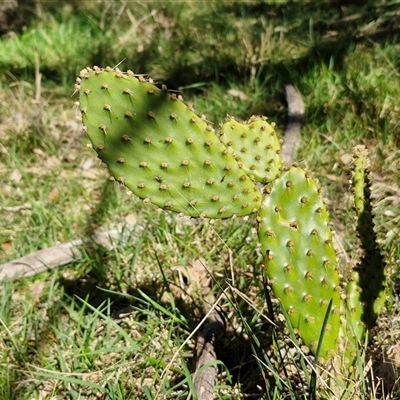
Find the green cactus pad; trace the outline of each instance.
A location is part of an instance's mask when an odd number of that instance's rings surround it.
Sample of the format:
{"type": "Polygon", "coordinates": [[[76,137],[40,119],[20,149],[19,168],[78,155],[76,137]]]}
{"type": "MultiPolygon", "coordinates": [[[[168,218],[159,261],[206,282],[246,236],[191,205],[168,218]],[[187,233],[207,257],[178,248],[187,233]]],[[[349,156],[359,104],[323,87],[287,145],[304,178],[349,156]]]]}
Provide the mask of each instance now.
{"type": "Polygon", "coordinates": [[[164,209],[182,213],[195,217],[224,218],[247,215],[258,210],[261,203],[261,194],[247,174],[240,168],[237,162],[218,139],[211,125],[199,116],[174,93],[169,93],[164,85],[160,90],[151,81],[135,75],[131,72],[123,73],[117,69],[102,69],[96,68],[82,70],[78,81],[80,95],[79,99],[83,123],[94,149],[116,179],[128,187],[135,195],[164,209]]]}
{"type": "Polygon", "coordinates": [[[281,147],[281,142],[278,138],[273,126],[268,123],[265,117],[258,117],[252,116],[246,123],[242,124],[231,118],[224,123],[220,131],[220,139],[242,167],[245,172],[253,179],[264,184],[270,182],[278,177],[282,168],[281,147]]]}
{"type": "Polygon", "coordinates": [[[266,188],[266,195],[259,213],[259,237],[265,257],[265,271],[272,289],[289,316],[292,326],[297,329],[300,336],[313,353],[316,352],[324,321],[331,299],[332,306],[320,348],[320,356],[327,359],[334,355],[337,349],[337,341],[340,325],[340,300],[339,279],[336,267],[336,257],[332,244],[332,239],[327,210],[320,197],[320,189],[308,172],[296,167],[292,167],[266,188]]]}
{"type": "Polygon", "coordinates": [[[349,323],[347,329],[351,327],[352,333],[361,344],[364,339],[366,330],[373,327],[384,305],[386,298],[386,278],[384,268],[385,264],[377,244],[377,238],[374,229],[370,191],[369,165],[368,152],[364,146],[357,146],[354,150],[354,168],[352,180],[354,197],[354,207],[357,218],[357,229],[360,240],[363,254],[361,261],[354,269],[351,274],[349,282],[347,286],[347,306],[349,314],[349,323]]]}

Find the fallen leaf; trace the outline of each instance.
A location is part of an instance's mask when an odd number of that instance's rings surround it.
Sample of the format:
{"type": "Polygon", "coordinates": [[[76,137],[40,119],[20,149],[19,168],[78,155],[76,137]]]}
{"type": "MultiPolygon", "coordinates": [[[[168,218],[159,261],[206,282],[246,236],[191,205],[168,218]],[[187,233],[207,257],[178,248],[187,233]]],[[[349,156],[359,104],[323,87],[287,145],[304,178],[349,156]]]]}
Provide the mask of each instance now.
{"type": "Polygon", "coordinates": [[[32,286],[31,289],[31,293],[34,297],[34,301],[37,303],[38,303],[45,287],[45,283],[44,281],[40,281],[32,286]]]}
{"type": "Polygon", "coordinates": [[[81,164],[81,169],[85,171],[90,169],[93,166],[94,162],[93,158],[86,158],[81,164]]]}
{"type": "Polygon", "coordinates": [[[20,171],[16,169],[11,173],[10,178],[10,180],[15,183],[19,183],[21,181],[22,177],[22,175],[20,171]]]}
{"type": "Polygon", "coordinates": [[[47,169],[51,170],[52,169],[60,165],[61,162],[60,159],[55,156],[52,156],[45,158],[43,166],[47,169]]]}
{"type": "Polygon", "coordinates": [[[22,210],[31,209],[32,209],[32,204],[28,202],[27,202],[22,205],[9,207],[2,207],[2,210],[10,212],[18,212],[22,210]]]}
{"type": "Polygon", "coordinates": [[[54,187],[47,196],[47,200],[51,203],[56,203],[58,201],[60,196],[60,192],[58,188],[56,187],[54,187]]]}
{"type": "Polygon", "coordinates": [[[341,162],[346,165],[350,165],[352,163],[353,159],[352,155],[345,153],[347,154],[343,154],[340,158],[341,162]]]}
{"type": "Polygon", "coordinates": [[[235,89],[229,89],[227,93],[234,97],[237,97],[241,99],[239,100],[246,101],[248,100],[248,96],[243,92],[239,90],[235,89]]]}

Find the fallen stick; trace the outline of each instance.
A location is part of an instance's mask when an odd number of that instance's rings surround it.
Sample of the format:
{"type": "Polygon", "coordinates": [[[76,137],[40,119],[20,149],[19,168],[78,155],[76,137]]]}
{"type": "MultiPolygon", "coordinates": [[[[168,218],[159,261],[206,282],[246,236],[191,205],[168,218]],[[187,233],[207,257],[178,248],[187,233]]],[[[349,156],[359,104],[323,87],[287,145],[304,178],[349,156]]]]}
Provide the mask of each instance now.
{"type": "MultiPolygon", "coordinates": [[[[219,337],[221,337],[225,331],[225,321],[219,312],[215,309],[213,309],[204,323],[197,337],[196,350],[197,359],[196,368],[194,376],[194,383],[198,399],[199,400],[213,400],[214,396],[214,389],[215,381],[218,371],[218,367],[216,363],[217,359],[215,348],[215,344],[219,337]]],[[[210,311],[212,305],[215,301],[214,295],[208,295],[203,304],[204,310],[206,313],[210,311]]]]}
{"type": "Polygon", "coordinates": [[[295,162],[296,154],[301,142],[301,128],[305,111],[305,106],[301,94],[291,85],[285,85],[285,94],[288,107],[288,112],[287,121],[284,134],[284,142],[281,149],[282,157],[287,167],[291,166],[295,162]]]}
{"type": "Polygon", "coordinates": [[[42,272],[66,265],[83,257],[82,253],[78,248],[83,245],[96,244],[104,247],[110,250],[115,247],[114,241],[124,232],[131,233],[135,227],[125,224],[118,226],[114,229],[103,232],[96,232],[90,237],[82,239],[78,239],[34,252],[26,256],[0,265],[0,281],[6,278],[10,280],[25,277],[33,276],[42,272]]]}

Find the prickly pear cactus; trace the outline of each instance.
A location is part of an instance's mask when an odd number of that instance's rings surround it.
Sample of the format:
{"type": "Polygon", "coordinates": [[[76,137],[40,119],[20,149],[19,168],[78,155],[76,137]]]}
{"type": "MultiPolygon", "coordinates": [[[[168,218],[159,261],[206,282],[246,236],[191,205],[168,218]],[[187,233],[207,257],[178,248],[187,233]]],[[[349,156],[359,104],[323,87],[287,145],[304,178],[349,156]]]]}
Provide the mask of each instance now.
{"type": "Polygon", "coordinates": [[[377,243],[377,239],[374,230],[370,192],[369,165],[368,152],[364,146],[357,146],[354,150],[354,170],[352,179],[354,198],[354,207],[357,218],[357,229],[361,244],[362,251],[364,253],[360,262],[353,270],[347,288],[347,306],[349,314],[349,320],[348,329],[351,329],[348,335],[353,334],[358,342],[363,342],[366,331],[374,326],[386,300],[386,279],[384,269],[385,265],[377,243]]]}
{"type": "Polygon", "coordinates": [[[169,93],[164,85],[160,90],[151,81],[135,75],[131,72],[123,73],[117,69],[85,68],[78,79],[80,107],[84,126],[95,150],[117,181],[127,186],[135,195],[164,209],[183,213],[194,217],[223,218],[248,215],[258,210],[261,203],[261,194],[253,182],[216,136],[212,127],[205,119],[195,113],[190,105],[186,105],[175,93],[169,93]]]}
{"type": "Polygon", "coordinates": [[[278,138],[273,126],[268,123],[266,117],[253,117],[244,123],[237,122],[234,118],[230,117],[223,125],[220,131],[220,139],[242,167],[245,172],[253,179],[259,182],[264,183],[270,182],[275,179],[280,175],[282,167],[281,146],[281,142],[278,138]]]}
{"type": "Polygon", "coordinates": [[[259,213],[259,237],[265,257],[265,271],[272,289],[289,316],[292,326],[298,329],[299,335],[312,352],[316,352],[329,304],[332,300],[331,312],[328,319],[320,349],[320,356],[328,360],[337,351],[337,341],[340,325],[340,296],[339,279],[336,267],[336,257],[332,244],[332,239],[327,210],[320,197],[320,189],[307,171],[296,167],[292,167],[266,187],[266,195],[259,213]]]}

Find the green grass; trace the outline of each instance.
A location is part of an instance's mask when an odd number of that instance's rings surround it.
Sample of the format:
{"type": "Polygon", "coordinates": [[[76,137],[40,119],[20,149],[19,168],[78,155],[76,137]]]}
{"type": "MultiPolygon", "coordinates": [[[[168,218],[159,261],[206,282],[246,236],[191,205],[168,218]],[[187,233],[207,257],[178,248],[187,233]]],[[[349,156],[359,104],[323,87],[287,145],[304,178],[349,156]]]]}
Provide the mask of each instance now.
{"type": "MultiPolygon", "coordinates": [[[[0,283],[0,399],[178,399],[195,398],[191,384],[194,362],[195,329],[203,316],[202,294],[191,279],[191,264],[201,258],[213,275],[213,291],[217,297],[224,292],[221,304],[228,328],[216,351],[221,362],[215,390],[216,399],[261,398],[265,399],[310,398],[311,368],[295,348],[282,315],[275,315],[276,330],[264,316],[270,316],[262,276],[262,260],[254,221],[192,221],[165,215],[127,194],[126,190],[111,180],[87,145],[72,94],[76,74],[87,65],[113,66],[145,73],[179,91],[216,125],[229,114],[245,120],[253,114],[266,114],[282,133],[287,115],[283,92],[284,83],[294,83],[304,96],[307,112],[298,159],[301,166],[312,170],[324,188],[334,227],[349,255],[353,256],[354,237],[349,186],[350,167],[347,156],[355,144],[366,144],[371,154],[376,227],[387,264],[392,292],[399,292],[400,153],[399,148],[400,49],[397,30],[400,23],[396,2],[367,2],[361,6],[332,3],[274,2],[138,2],[63,2],[57,11],[49,3],[41,2],[42,12],[0,38],[0,264],[33,252],[129,222],[137,227],[120,235],[111,251],[96,245],[81,246],[82,258],[62,268],[30,278],[0,283]],[[229,93],[232,88],[247,95],[242,99],[229,93]]],[[[392,390],[394,398],[400,395],[398,387],[389,385],[396,380],[398,367],[396,334],[399,328],[397,297],[390,299],[366,357],[379,366],[380,375],[386,385],[384,392],[368,388],[365,365],[359,364],[359,397],[382,399],[392,390]],[[381,364],[383,359],[394,359],[393,364],[381,364]]],[[[319,382],[316,389],[320,398],[333,399],[330,389],[319,382]]],[[[347,398],[354,398],[352,383],[347,385],[347,398]]]]}

